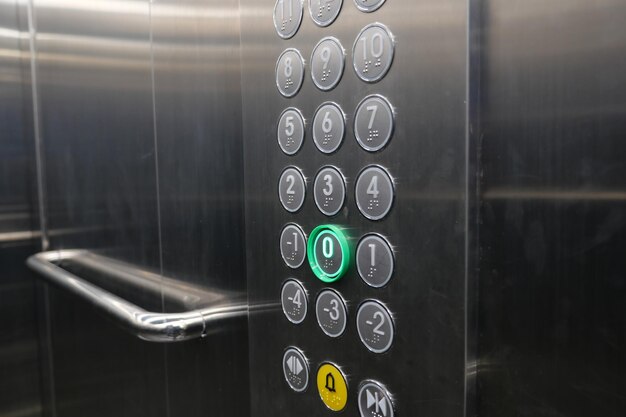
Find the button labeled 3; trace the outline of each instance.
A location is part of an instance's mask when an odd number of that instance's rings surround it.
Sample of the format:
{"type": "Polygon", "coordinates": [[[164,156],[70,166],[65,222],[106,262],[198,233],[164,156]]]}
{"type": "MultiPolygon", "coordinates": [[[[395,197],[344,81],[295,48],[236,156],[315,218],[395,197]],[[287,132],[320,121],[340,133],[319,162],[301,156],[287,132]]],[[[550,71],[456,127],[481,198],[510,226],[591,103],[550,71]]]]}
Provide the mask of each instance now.
{"type": "Polygon", "coordinates": [[[294,280],[288,280],[283,285],[281,293],[281,302],[283,311],[288,320],[295,324],[299,324],[303,322],[306,317],[308,304],[307,296],[304,287],[298,282],[294,280]]]}
{"type": "Polygon", "coordinates": [[[305,357],[299,349],[292,347],[286,350],[283,356],[282,364],[285,380],[292,389],[297,392],[302,392],[306,390],[309,380],[309,369],[308,362],[305,357]]]}
{"type": "Polygon", "coordinates": [[[345,330],[347,322],[347,309],[344,301],[340,295],[333,290],[327,289],[329,290],[324,290],[318,295],[316,303],[316,313],[318,324],[325,334],[331,337],[339,337],[345,330]]]}
{"type": "Polygon", "coordinates": [[[274,9],[273,14],[274,26],[279,36],[284,39],[288,39],[294,36],[297,32],[302,21],[303,11],[302,0],[277,0],[274,9]]]}
{"type": "Polygon", "coordinates": [[[315,85],[321,90],[328,91],[332,89],[338,84],[342,77],[345,65],[345,54],[343,48],[338,40],[333,37],[328,37],[321,40],[314,48],[311,58],[311,76],[315,85]]]}
{"type": "Polygon", "coordinates": [[[394,417],[394,411],[392,402],[389,394],[383,385],[373,380],[365,380],[360,387],[358,397],[358,405],[361,417],[394,417]]]}
{"type": "Polygon", "coordinates": [[[360,32],[355,41],[353,48],[353,63],[354,69],[358,77],[364,81],[372,83],[380,80],[386,75],[390,68],[393,61],[394,53],[394,43],[392,35],[384,25],[376,23],[367,26],[360,32]]]}
{"type": "Polygon", "coordinates": [[[328,26],[333,23],[338,16],[342,8],[343,0],[309,0],[309,9],[311,17],[316,24],[323,27],[328,26]]]}
{"type": "Polygon", "coordinates": [[[304,61],[299,51],[295,49],[291,48],[284,51],[280,56],[277,62],[276,69],[276,84],[279,91],[283,96],[289,98],[295,96],[301,88],[304,77],[304,61]]]}
{"type": "Polygon", "coordinates": [[[313,139],[316,146],[321,152],[328,154],[335,152],[341,146],[345,133],[345,122],[344,115],[340,107],[334,103],[329,102],[321,105],[316,112],[313,121],[313,139]]]}
{"type": "Polygon", "coordinates": [[[394,325],[390,313],[382,304],[377,301],[365,301],[359,308],[357,314],[357,328],[359,336],[364,345],[371,351],[375,353],[383,353],[389,350],[393,342],[394,336],[394,325]]]}
{"type": "Polygon", "coordinates": [[[324,363],[319,367],[317,374],[317,387],[321,399],[328,409],[338,412],[343,410],[347,404],[348,394],[348,389],[346,379],[344,375],[336,365],[329,363],[324,363]]]}
{"type": "Polygon", "coordinates": [[[338,213],[342,208],[344,204],[346,192],[344,179],[340,172],[335,167],[323,167],[317,175],[314,184],[314,196],[316,205],[321,212],[328,216],[332,216],[338,213]]]}

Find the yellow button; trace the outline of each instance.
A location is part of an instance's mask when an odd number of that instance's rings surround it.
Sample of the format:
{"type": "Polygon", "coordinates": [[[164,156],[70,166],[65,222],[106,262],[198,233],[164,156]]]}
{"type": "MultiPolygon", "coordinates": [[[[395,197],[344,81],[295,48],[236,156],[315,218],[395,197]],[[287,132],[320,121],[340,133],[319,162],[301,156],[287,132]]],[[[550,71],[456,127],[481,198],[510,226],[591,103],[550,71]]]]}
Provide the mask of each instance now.
{"type": "Polygon", "coordinates": [[[320,366],[317,375],[317,386],[320,397],[326,406],[333,411],[340,411],[344,409],[347,403],[348,393],[346,380],[343,374],[335,365],[329,363],[325,363],[320,366]]]}

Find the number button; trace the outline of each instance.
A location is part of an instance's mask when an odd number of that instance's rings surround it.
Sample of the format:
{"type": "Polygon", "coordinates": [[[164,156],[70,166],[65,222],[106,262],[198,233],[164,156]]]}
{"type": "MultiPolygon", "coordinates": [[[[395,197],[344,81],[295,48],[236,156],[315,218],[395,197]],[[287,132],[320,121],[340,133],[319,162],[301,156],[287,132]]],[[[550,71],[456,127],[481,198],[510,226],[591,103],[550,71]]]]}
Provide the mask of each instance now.
{"type": "Polygon", "coordinates": [[[299,268],[303,263],[306,257],[306,238],[304,233],[300,227],[294,224],[289,224],[282,231],[280,239],[280,247],[281,255],[286,265],[293,269],[299,268]]]}
{"type": "Polygon", "coordinates": [[[294,36],[297,32],[302,22],[303,12],[302,0],[277,0],[273,13],[274,26],[279,36],[284,39],[288,39],[294,36]]]}
{"type": "Polygon", "coordinates": [[[392,135],[394,128],[394,118],[392,109],[390,104],[384,97],[377,95],[367,96],[358,106],[356,113],[354,126],[355,136],[360,146],[367,151],[374,152],[378,151],[386,146],[392,135]]]}
{"type": "Polygon", "coordinates": [[[282,288],[281,295],[281,301],[283,312],[289,321],[295,324],[299,324],[303,322],[306,316],[308,302],[306,292],[303,286],[298,282],[294,280],[287,280],[282,288]]]}
{"type": "Polygon", "coordinates": [[[333,23],[338,16],[342,8],[343,0],[309,0],[309,11],[314,22],[319,26],[326,27],[333,23]]]}
{"type": "Polygon", "coordinates": [[[380,8],[385,2],[385,0],[354,0],[356,7],[360,10],[364,12],[372,12],[380,8]]]}
{"type": "Polygon", "coordinates": [[[375,288],[380,288],[386,285],[390,280],[393,274],[394,268],[394,260],[393,253],[390,246],[385,239],[375,234],[371,234],[362,238],[357,247],[356,257],[357,269],[358,273],[365,283],[375,288]]]}
{"type": "Polygon", "coordinates": [[[320,90],[327,91],[331,90],[338,84],[342,77],[345,65],[345,54],[343,48],[338,40],[332,37],[328,37],[321,40],[314,49],[311,58],[311,75],[314,83],[320,90]]]}
{"type": "Polygon", "coordinates": [[[376,23],[367,26],[361,31],[357,37],[353,47],[353,65],[357,76],[364,81],[372,83],[381,80],[389,70],[393,61],[394,51],[394,44],[392,35],[384,25],[376,23]]]}
{"type": "Polygon", "coordinates": [[[304,177],[300,171],[297,168],[291,167],[285,170],[282,174],[279,181],[279,197],[282,204],[285,209],[290,212],[293,213],[297,212],[302,206],[305,200],[306,188],[304,177]]]}
{"type": "Polygon", "coordinates": [[[316,146],[321,152],[328,154],[335,152],[341,146],[345,133],[345,121],[343,112],[337,104],[328,102],[321,105],[316,111],[313,122],[313,139],[316,146]]]}
{"type": "Polygon", "coordinates": [[[333,167],[325,167],[320,170],[316,177],[314,185],[314,196],[316,205],[321,212],[328,216],[332,216],[338,213],[344,205],[346,193],[345,184],[343,177],[339,171],[333,167]]]}
{"type": "Polygon", "coordinates": [[[304,119],[300,111],[294,108],[287,109],[281,114],[277,131],[278,142],[281,149],[286,155],[294,155],[299,151],[303,143],[305,134],[305,126],[304,119]]]}
{"type": "Polygon", "coordinates": [[[394,198],[394,187],[390,176],[383,168],[376,166],[370,166],[362,171],[357,180],[355,194],[356,202],[360,212],[367,218],[371,220],[381,220],[388,214],[392,206],[394,198]]]}
{"type": "Polygon", "coordinates": [[[362,343],[371,351],[375,353],[383,353],[389,350],[393,342],[394,336],[394,325],[390,314],[386,308],[378,301],[365,301],[359,308],[357,314],[357,330],[362,343]]]}
{"type": "Polygon", "coordinates": [[[322,291],[317,297],[316,306],[316,310],[317,320],[320,327],[325,334],[331,337],[338,337],[342,335],[346,327],[347,321],[347,309],[342,297],[334,290],[327,289],[322,291]]]}
{"type": "Polygon", "coordinates": [[[302,56],[296,49],[291,48],[284,51],[280,56],[277,62],[276,69],[276,82],[279,92],[285,97],[289,98],[295,96],[302,86],[304,75],[304,62],[302,56]]]}

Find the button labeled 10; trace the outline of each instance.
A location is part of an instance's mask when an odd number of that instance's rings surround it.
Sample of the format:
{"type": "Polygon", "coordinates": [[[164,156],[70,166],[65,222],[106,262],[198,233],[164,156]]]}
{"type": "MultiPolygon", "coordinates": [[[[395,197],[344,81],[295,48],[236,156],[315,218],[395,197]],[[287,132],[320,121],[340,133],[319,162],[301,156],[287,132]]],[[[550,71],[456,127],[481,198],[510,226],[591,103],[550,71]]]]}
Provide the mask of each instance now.
{"type": "Polygon", "coordinates": [[[364,81],[373,83],[382,79],[390,69],[394,55],[394,44],[392,35],[384,25],[376,23],[367,26],[359,33],[353,47],[353,65],[357,76],[364,81]]]}

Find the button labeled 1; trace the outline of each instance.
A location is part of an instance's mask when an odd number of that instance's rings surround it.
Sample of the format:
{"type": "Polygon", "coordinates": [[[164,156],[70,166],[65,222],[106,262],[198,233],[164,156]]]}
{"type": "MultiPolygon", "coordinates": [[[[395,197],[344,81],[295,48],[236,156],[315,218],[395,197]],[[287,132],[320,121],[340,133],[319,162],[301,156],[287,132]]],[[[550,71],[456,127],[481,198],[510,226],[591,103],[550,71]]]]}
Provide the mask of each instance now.
{"type": "Polygon", "coordinates": [[[286,210],[293,213],[297,212],[302,206],[305,199],[306,189],[305,180],[300,171],[297,168],[291,167],[285,170],[282,174],[279,181],[279,196],[281,203],[286,210]]]}
{"type": "Polygon", "coordinates": [[[342,208],[344,204],[346,192],[344,179],[340,172],[335,167],[323,167],[317,175],[314,184],[314,196],[316,205],[321,212],[328,216],[332,216],[338,213],[342,208]]]}
{"type": "Polygon", "coordinates": [[[277,62],[276,69],[276,84],[279,91],[283,96],[289,98],[295,96],[301,88],[304,77],[304,61],[299,51],[295,49],[291,48],[284,51],[280,56],[277,62]]]}
{"type": "Polygon", "coordinates": [[[355,136],[360,146],[367,151],[374,152],[380,150],[385,147],[391,138],[394,128],[394,118],[391,106],[385,98],[379,95],[372,95],[367,97],[358,105],[355,118],[354,127],[355,136]]]}
{"type": "Polygon", "coordinates": [[[340,295],[333,290],[328,289],[323,291],[318,295],[316,303],[316,314],[318,323],[323,332],[330,337],[338,337],[342,335],[346,327],[347,321],[347,309],[345,303],[340,295]]]}
{"type": "Polygon", "coordinates": [[[281,114],[277,131],[278,142],[281,149],[286,155],[294,155],[299,151],[303,143],[305,134],[305,126],[304,119],[300,111],[294,108],[288,108],[281,114]]]}
{"type": "Polygon", "coordinates": [[[381,384],[372,380],[365,380],[360,387],[358,397],[358,405],[361,417],[394,417],[395,414],[391,398],[385,387],[381,384]]]}
{"type": "Polygon", "coordinates": [[[303,322],[307,314],[308,302],[306,293],[304,287],[298,282],[294,280],[287,280],[283,286],[281,292],[281,301],[283,312],[289,321],[295,324],[299,324],[303,322]]]}
{"type": "Polygon", "coordinates": [[[321,152],[328,154],[335,152],[341,146],[345,133],[345,121],[343,112],[337,104],[329,102],[321,105],[316,111],[313,122],[313,139],[316,146],[321,152]]]}
{"type": "Polygon", "coordinates": [[[375,288],[380,288],[386,285],[390,280],[393,274],[394,266],[394,259],[392,250],[386,240],[375,234],[371,234],[362,238],[357,247],[356,256],[357,271],[365,283],[375,288]]]}
{"type": "Polygon", "coordinates": [[[333,23],[341,11],[343,0],[309,0],[309,9],[311,17],[316,24],[323,27],[328,26],[333,23]]]}
{"type": "Polygon", "coordinates": [[[279,36],[284,39],[288,39],[294,36],[297,32],[302,21],[303,11],[302,0],[277,0],[274,9],[273,14],[274,26],[279,36]]]}
{"type": "Polygon", "coordinates": [[[390,68],[393,61],[394,53],[394,44],[392,35],[384,25],[376,23],[367,26],[360,32],[355,41],[353,48],[353,63],[354,69],[358,77],[364,81],[372,83],[380,80],[386,75],[390,68]]]}
{"type": "Polygon", "coordinates": [[[309,369],[308,362],[305,357],[299,349],[293,347],[286,350],[283,356],[282,364],[284,376],[286,381],[290,387],[292,389],[297,392],[302,392],[306,390],[309,380],[309,369]]]}
{"type": "Polygon", "coordinates": [[[387,309],[377,301],[365,301],[359,308],[357,314],[357,330],[362,343],[371,351],[375,353],[383,353],[389,350],[393,342],[394,336],[394,328],[391,316],[387,309]]]}
{"type": "Polygon", "coordinates": [[[317,386],[319,395],[326,407],[332,411],[338,412],[343,410],[347,404],[348,394],[348,388],[345,376],[337,366],[331,363],[325,363],[320,366],[317,375],[317,386]]]}
{"type": "Polygon", "coordinates": [[[343,48],[338,40],[333,37],[328,37],[321,40],[314,48],[311,58],[311,76],[315,85],[322,91],[328,91],[332,89],[338,84],[342,77],[345,65],[345,54],[343,48]]]}
{"type": "Polygon", "coordinates": [[[392,206],[394,198],[394,192],[393,183],[388,173],[382,168],[378,166],[370,166],[362,171],[357,180],[355,194],[356,202],[360,212],[367,218],[371,220],[381,220],[388,214],[392,206]]]}

